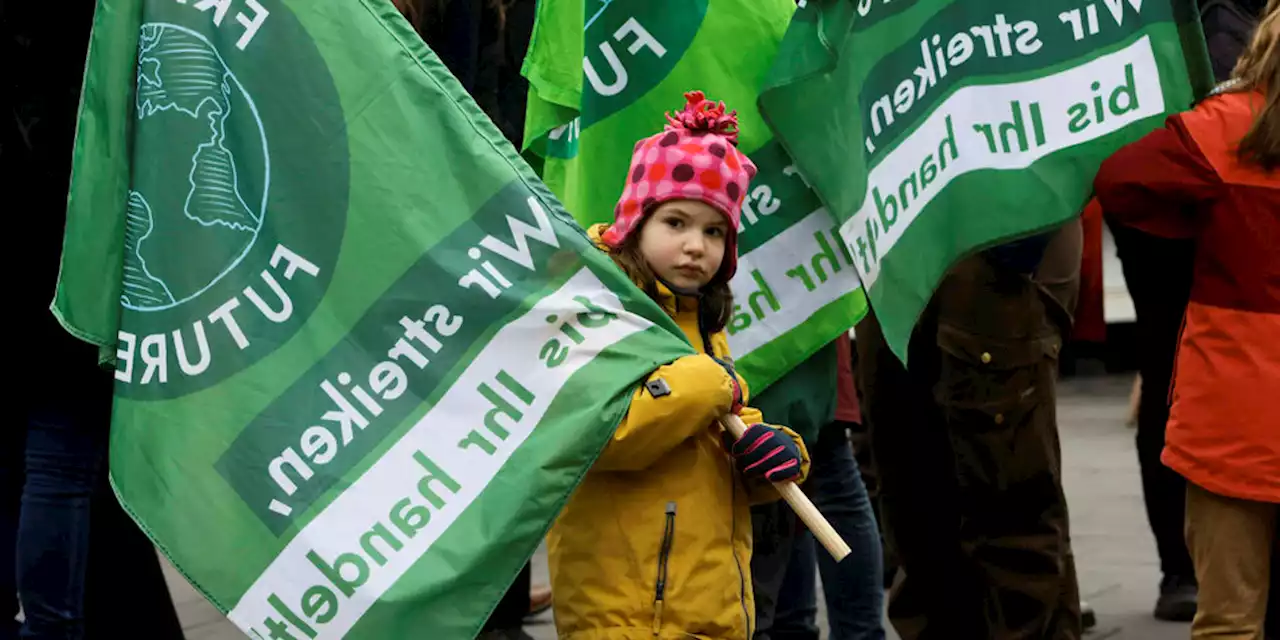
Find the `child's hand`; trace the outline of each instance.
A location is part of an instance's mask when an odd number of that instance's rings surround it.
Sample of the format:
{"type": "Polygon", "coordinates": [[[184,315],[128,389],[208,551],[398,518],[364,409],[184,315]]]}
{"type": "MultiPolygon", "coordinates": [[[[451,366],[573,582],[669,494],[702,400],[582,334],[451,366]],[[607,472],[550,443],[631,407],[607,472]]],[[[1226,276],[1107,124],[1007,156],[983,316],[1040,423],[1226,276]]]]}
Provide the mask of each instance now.
{"type": "Polygon", "coordinates": [[[733,392],[733,403],[730,411],[735,415],[740,413],[743,408],[744,404],[743,392],[735,370],[731,363],[723,359],[712,356],[712,359],[716,361],[725,370],[731,381],[733,392]]]}
{"type": "Polygon", "coordinates": [[[731,447],[731,453],[744,476],[750,477],[763,478],[771,482],[779,482],[794,479],[802,473],[800,450],[793,440],[779,430],[763,424],[752,424],[745,432],[731,447]]]}

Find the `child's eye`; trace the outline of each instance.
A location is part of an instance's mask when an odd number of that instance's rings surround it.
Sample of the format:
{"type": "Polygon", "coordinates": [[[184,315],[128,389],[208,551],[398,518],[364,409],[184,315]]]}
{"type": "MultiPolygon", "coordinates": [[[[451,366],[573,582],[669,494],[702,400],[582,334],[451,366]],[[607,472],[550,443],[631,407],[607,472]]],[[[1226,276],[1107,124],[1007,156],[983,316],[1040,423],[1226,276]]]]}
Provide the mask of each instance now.
{"type": "Polygon", "coordinates": [[[725,234],[725,229],[718,227],[711,227],[706,230],[706,234],[712,237],[723,237],[725,234]]]}
{"type": "Polygon", "coordinates": [[[684,226],[684,222],[680,218],[674,217],[669,217],[665,219],[665,223],[669,226],[675,229],[678,229],[684,226]]]}

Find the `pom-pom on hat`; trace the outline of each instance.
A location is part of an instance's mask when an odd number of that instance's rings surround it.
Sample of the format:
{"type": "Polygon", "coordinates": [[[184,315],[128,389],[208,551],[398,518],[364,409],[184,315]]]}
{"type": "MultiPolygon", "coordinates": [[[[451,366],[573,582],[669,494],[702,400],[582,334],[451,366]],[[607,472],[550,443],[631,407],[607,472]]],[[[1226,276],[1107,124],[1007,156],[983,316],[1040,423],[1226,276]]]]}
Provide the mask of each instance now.
{"type": "Polygon", "coordinates": [[[729,222],[725,254],[717,280],[730,280],[736,271],[737,261],[736,237],[742,205],[750,181],[757,172],[755,165],[737,149],[738,129],[736,111],[726,113],[725,103],[708,101],[701,90],[684,94],[688,104],[676,115],[666,114],[668,123],[662,132],[635,143],[626,186],[616,207],[614,223],[603,233],[602,240],[611,247],[619,247],[639,228],[645,216],[662,202],[678,199],[700,200],[722,212],[729,222]]]}

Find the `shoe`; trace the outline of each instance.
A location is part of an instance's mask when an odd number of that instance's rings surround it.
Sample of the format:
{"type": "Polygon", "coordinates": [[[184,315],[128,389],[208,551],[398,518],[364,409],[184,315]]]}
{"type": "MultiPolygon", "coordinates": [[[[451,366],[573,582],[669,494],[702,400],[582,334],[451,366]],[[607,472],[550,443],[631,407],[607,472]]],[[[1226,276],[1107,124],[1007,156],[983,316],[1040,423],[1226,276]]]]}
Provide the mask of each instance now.
{"type": "Polygon", "coordinates": [[[1095,612],[1091,606],[1085,601],[1081,601],[1080,604],[1082,630],[1087,631],[1092,629],[1097,626],[1097,617],[1095,612]]]}
{"type": "Polygon", "coordinates": [[[1174,575],[1167,575],[1162,580],[1160,586],[1160,593],[1153,614],[1156,619],[1165,621],[1178,622],[1191,622],[1196,615],[1198,596],[1198,586],[1194,578],[1174,575]]]}
{"type": "Polygon", "coordinates": [[[536,616],[550,609],[552,605],[553,599],[551,587],[547,585],[540,585],[530,588],[530,605],[528,617],[536,616]]]}

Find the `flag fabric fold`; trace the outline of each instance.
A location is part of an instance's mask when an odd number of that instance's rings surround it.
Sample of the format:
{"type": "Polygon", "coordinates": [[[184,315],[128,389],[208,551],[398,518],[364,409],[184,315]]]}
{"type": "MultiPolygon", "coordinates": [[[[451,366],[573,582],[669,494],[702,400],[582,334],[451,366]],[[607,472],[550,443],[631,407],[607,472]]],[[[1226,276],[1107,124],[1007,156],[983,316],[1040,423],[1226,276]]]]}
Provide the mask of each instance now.
{"type": "Polygon", "coordinates": [[[240,628],[254,637],[473,637],[626,412],[631,392],[650,370],[693,351],[672,320],[597,249],[389,2],[373,0],[333,3],[276,0],[182,3],[153,0],[98,0],[73,160],[67,234],[55,311],[72,332],[103,347],[115,366],[110,464],[113,486],[126,508],[186,577],[240,628]]]}
{"type": "Polygon", "coordinates": [[[1112,0],[1079,7],[1000,0],[969,2],[942,0],[885,3],[827,0],[807,3],[797,11],[760,95],[760,109],[774,134],[841,225],[842,244],[853,260],[892,350],[904,360],[912,328],[946,270],[965,255],[1011,240],[1053,229],[1078,216],[1091,193],[1092,179],[1101,161],[1118,148],[1160,125],[1166,116],[1185,109],[1211,85],[1206,54],[1193,3],[1188,0],[1112,0]]]}
{"type": "Polygon", "coordinates": [[[627,177],[633,143],[662,129],[665,114],[683,108],[685,92],[696,90],[738,112],[740,134],[738,146],[759,168],[745,200],[739,236],[740,268],[731,285],[736,300],[733,317],[727,328],[738,371],[758,394],[858,322],[867,307],[850,255],[839,240],[835,220],[829,215],[762,120],[755,102],[796,7],[793,0],[702,0],[671,2],[581,0],[577,2],[541,2],[523,74],[531,81],[524,148],[548,186],[582,224],[609,222],[627,177]]]}

